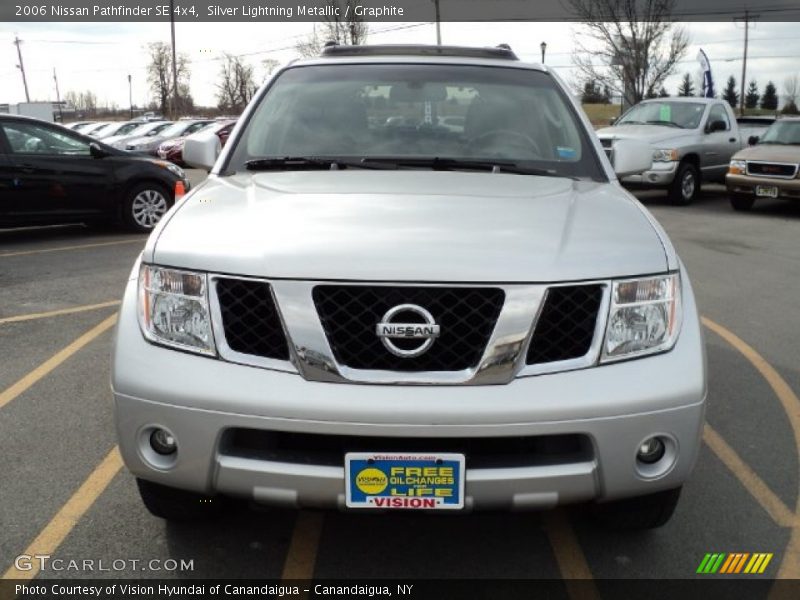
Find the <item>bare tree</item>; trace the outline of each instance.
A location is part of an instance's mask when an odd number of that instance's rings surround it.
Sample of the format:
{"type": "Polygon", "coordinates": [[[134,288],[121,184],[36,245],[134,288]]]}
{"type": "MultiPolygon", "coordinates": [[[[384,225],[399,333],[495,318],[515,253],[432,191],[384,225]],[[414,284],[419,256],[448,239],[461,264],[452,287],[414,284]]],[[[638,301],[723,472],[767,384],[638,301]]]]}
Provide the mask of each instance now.
{"type": "MultiPolygon", "coordinates": [[[[151,93],[162,113],[166,114],[170,104],[170,99],[175,95],[172,73],[172,55],[170,46],[162,42],[154,42],[147,45],[149,60],[147,68],[147,79],[151,93]]],[[[177,57],[177,69],[178,91],[180,97],[179,106],[174,107],[177,112],[183,110],[188,100],[188,82],[190,74],[187,56],[181,53],[177,57]]]]}
{"type": "Polygon", "coordinates": [[[262,60],[261,64],[264,71],[264,75],[263,80],[265,80],[271,76],[274,71],[280,64],[279,60],[273,59],[269,58],[262,60]]]}
{"type": "Polygon", "coordinates": [[[628,104],[635,104],[647,96],[656,94],[666,80],[674,71],[687,50],[689,39],[685,29],[672,25],[670,19],[676,0],[566,0],[569,6],[582,23],[582,39],[578,36],[572,60],[585,79],[597,81],[622,95],[628,104]]]}
{"type": "MultiPolygon", "coordinates": [[[[333,9],[338,9],[338,16],[334,15],[325,18],[318,29],[315,23],[312,34],[305,40],[298,43],[295,48],[302,57],[311,57],[319,55],[325,43],[330,41],[346,45],[360,45],[365,43],[369,32],[368,23],[361,17],[356,16],[356,6],[360,4],[360,0],[326,0],[326,5],[333,9]],[[345,19],[344,15],[348,15],[345,19]]],[[[331,9],[330,13],[335,13],[331,9]]]]}
{"type": "Polygon", "coordinates": [[[218,107],[223,111],[241,112],[252,98],[258,88],[255,79],[255,72],[253,66],[244,62],[241,57],[225,54],[220,71],[220,79],[217,85],[217,91],[218,107]]]}

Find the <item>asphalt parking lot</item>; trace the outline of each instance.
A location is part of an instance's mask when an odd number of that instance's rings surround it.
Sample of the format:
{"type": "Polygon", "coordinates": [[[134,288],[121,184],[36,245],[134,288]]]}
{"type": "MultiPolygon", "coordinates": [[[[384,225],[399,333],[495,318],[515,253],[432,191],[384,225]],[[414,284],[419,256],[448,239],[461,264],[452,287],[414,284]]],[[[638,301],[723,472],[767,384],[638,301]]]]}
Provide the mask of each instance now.
{"type": "Polygon", "coordinates": [[[800,578],[800,465],[800,354],[798,350],[800,281],[800,204],[766,201],[749,214],[733,213],[720,187],[705,190],[695,206],[671,207],[660,193],[637,194],[668,231],[690,273],[705,324],[710,382],[707,422],[702,453],[673,520],[661,530],[624,535],[595,528],[580,507],[530,514],[474,514],[462,517],[398,514],[371,516],[240,507],[220,521],[198,525],[170,525],[150,516],[142,506],[134,482],[116,455],[109,386],[109,355],[116,302],[145,237],[108,229],[96,231],[77,226],[0,232],[0,492],[0,572],[10,577],[328,578],[407,577],[592,579],[582,597],[602,597],[605,578],[692,578],[706,552],[775,553],[762,578],[800,578]],[[13,571],[16,556],[37,553],[68,560],[192,560],[193,571],[142,570],[140,565],[105,571],[70,570],[13,571]]]}

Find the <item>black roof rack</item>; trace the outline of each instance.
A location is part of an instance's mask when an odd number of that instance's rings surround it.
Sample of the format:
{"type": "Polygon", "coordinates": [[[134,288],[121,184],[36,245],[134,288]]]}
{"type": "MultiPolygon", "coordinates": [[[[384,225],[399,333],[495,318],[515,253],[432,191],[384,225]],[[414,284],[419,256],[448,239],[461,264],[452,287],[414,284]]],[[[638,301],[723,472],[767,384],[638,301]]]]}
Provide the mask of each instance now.
{"type": "Polygon", "coordinates": [[[379,56],[438,56],[516,60],[520,60],[507,44],[503,44],[497,47],[469,47],[425,45],[409,45],[399,44],[397,45],[326,45],[321,52],[323,57],[356,57],[379,56]]]}

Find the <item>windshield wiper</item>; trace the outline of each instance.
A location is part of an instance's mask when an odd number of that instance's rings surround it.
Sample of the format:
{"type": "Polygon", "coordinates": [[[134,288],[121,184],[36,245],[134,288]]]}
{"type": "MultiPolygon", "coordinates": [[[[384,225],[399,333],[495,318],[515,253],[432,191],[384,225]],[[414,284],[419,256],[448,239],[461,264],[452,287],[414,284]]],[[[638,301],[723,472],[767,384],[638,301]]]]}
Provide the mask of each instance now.
{"type": "Polygon", "coordinates": [[[444,158],[438,157],[370,157],[362,159],[362,164],[367,165],[373,164],[398,168],[429,168],[433,170],[449,171],[460,169],[532,175],[551,176],[559,176],[555,170],[524,166],[512,161],[505,160],[444,158]]]}
{"type": "Polygon", "coordinates": [[[666,126],[670,126],[678,128],[685,128],[680,125],[674,122],[665,120],[649,120],[645,123],[649,124],[653,124],[666,126]]]}
{"type": "Polygon", "coordinates": [[[625,125],[640,124],[644,124],[646,123],[642,121],[632,120],[625,120],[614,124],[617,125],[625,125]]]}
{"type": "Polygon", "coordinates": [[[249,170],[329,170],[334,170],[348,168],[378,168],[366,165],[363,159],[359,160],[348,159],[333,157],[322,157],[289,156],[285,157],[268,157],[252,159],[245,162],[245,167],[249,170]]]}

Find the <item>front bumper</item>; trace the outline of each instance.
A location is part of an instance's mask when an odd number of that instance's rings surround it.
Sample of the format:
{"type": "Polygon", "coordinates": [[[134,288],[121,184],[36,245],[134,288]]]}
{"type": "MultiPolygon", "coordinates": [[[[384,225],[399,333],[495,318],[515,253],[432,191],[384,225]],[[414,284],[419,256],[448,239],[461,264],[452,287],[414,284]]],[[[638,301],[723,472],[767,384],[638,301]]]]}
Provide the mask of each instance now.
{"type": "Polygon", "coordinates": [[[776,187],[778,191],[778,197],[780,198],[800,200],[800,178],[788,179],[765,177],[759,177],[748,175],[738,175],[726,174],[726,186],[728,193],[741,196],[755,196],[755,191],[757,186],[776,187]]]}
{"type": "Polygon", "coordinates": [[[706,377],[702,337],[690,285],[685,279],[683,331],[674,349],[668,353],[599,367],[516,379],[508,385],[440,386],[375,385],[310,382],[295,374],[234,364],[151,345],[142,338],[135,312],[136,281],[129,282],[117,327],[112,379],[119,446],[126,465],[135,476],[169,486],[210,494],[234,495],[265,503],[295,507],[344,507],[344,468],[340,465],[276,461],[231,454],[222,442],[225,432],[233,428],[336,436],[470,438],[580,434],[590,441],[591,453],[578,460],[472,469],[467,455],[465,503],[468,508],[528,509],[589,500],[607,500],[651,493],[680,486],[689,476],[698,453],[705,407],[706,377]],[[674,460],[656,476],[641,473],[634,456],[642,441],[657,433],[674,441],[674,460]],[[175,434],[179,449],[173,464],[159,462],[148,449],[148,431],[157,426],[175,434]]]}
{"type": "Polygon", "coordinates": [[[639,187],[661,187],[670,185],[674,180],[679,162],[673,161],[671,162],[654,162],[650,170],[644,172],[639,174],[629,176],[622,179],[623,184],[639,187]]]}

